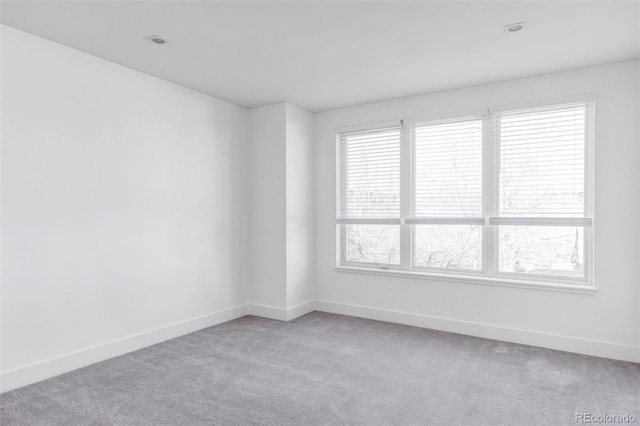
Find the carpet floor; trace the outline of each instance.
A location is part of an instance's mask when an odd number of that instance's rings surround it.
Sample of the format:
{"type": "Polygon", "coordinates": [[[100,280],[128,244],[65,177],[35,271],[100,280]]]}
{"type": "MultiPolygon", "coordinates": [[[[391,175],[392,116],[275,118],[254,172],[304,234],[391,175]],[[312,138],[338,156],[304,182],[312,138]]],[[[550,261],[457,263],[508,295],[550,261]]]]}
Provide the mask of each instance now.
{"type": "Polygon", "coordinates": [[[640,365],[388,323],[318,312],[314,312],[288,323],[248,316],[121,356],[0,395],[0,424],[37,426],[112,425],[502,425],[576,424],[576,413],[599,415],[633,415],[640,425],[640,365]]]}

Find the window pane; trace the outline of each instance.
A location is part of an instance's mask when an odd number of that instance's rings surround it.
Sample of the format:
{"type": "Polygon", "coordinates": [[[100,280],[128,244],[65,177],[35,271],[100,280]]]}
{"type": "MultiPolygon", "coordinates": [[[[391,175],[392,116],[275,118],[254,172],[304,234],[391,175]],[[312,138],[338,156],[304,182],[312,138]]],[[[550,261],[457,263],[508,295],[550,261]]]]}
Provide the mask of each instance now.
{"type": "Polygon", "coordinates": [[[528,274],[536,274],[573,277],[584,277],[584,228],[580,227],[530,226],[499,226],[499,271],[504,272],[528,274]]]}
{"type": "Polygon", "coordinates": [[[390,264],[399,264],[400,242],[400,225],[345,225],[347,229],[347,235],[346,260],[356,262],[364,262],[390,264]]]}
{"type": "Polygon", "coordinates": [[[464,270],[482,270],[482,227],[475,225],[415,225],[414,262],[416,266],[423,267],[442,268],[464,270]]]}
{"type": "Polygon", "coordinates": [[[499,201],[499,213],[503,216],[556,217],[583,217],[585,213],[585,163],[586,105],[575,105],[534,109],[500,114],[499,122],[500,150],[499,201]]]}
{"type": "Polygon", "coordinates": [[[414,130],[415,144],[415,215],[424,217],[482,216],[482,140],[483,128],[481,119],[468,119],[464,121],[417,125],[414,130]]]}
{"type": "Polygon", "coordinates": [[[400,128],[391,128],[370,131],[342,134],[341,156],[345,157],[339,163],[339,167],[344,167],[343,173],[344,185],[344,201],[338,200],[339,208],[338,217],[351,218],[400,218],[400,128]]]}

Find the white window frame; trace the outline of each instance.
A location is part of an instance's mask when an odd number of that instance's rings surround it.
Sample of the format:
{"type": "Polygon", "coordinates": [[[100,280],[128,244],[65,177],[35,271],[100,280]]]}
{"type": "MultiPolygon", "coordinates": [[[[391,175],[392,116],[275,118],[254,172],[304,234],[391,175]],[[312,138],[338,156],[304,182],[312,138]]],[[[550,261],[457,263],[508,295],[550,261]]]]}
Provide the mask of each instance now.
{"type": "MultiPolygon", "coordinates": [[[[586,114],[585,157],[585,218],[566,219],[510,218],[497,217],[498,190],[499,180],[496,175],[499,153],[499,142],[490,121],[497,112],[582,102],[595,103],[595,95],[589,94],[562,98],[490,107],[485,109],[409,118],[337,129],[337,143],[340,144],[340,133],[377,129],[402,125],[400,145],[400,162],[401,220],[389,219],[389,223],[398,224],[400,228],[400,263],[396,265],[346,261],[346,221],[337,220],[336,269],[345,272],[386,275],[444,281],[551,290],[579,293],[592,293],[596,291],[593,274],[593,232],[594,228],[593,211],[593,169],[594,129],[593,114],[586,114]],[[483,152],[482,157],[483,195],[482,218],[449,218],[421,220],[411,216],[414,209],[413,186],[416,175],[415,170],[413,127],[415,123],[483,117],[483,152]],[[498,224],[507,224],[551,226],[583,226],[584,277],[565,277],[536,274],[521,274],[514,272],[500,272],[498,266],[498,224]],[[423,267],[414,264],[415,256],[413,249],[415,239],[414,224],[427,223],[458,223],[482,225],[482,270],[478,271],[423,267]]],[[[337,176],[337,186],[338,196],[345,196],[341,188],[345,181],[344,176],[337,176]]],[[[367,218],[357,222],[367,223],[367,218]]]]}

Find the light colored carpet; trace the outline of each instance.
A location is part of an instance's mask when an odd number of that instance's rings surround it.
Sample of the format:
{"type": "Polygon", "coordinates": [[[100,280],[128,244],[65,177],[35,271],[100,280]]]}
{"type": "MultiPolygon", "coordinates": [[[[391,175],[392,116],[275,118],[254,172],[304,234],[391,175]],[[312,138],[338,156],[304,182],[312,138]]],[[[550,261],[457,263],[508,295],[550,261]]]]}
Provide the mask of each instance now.
{"type": "Polygon", "coordinates": [[[640,364],[627,363],[393,324],[317,312],[287,323],[248,316],[65,374],[0,396],[1,426],[18,425],[190,425],[495,425],[576,424],[575,413],[610,414],[633,414],[640,425],[640,364]]]}

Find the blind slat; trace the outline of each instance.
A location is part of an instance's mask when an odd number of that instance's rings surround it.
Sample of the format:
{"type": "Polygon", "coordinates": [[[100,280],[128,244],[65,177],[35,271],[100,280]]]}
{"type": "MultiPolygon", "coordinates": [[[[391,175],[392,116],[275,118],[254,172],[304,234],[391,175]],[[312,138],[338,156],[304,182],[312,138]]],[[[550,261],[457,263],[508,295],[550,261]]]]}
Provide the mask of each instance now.
{"type": "Polygon", "coordinates": [[[338,213],[338,223],[351,224],[400,224],[400,146],[401,128],[397,126],[387,128],[371,129],[364,132],[344,132],[339,134],[338,141],[338,213]]]}
{"type": "Polygon", "coordinates": [[[496,177],[499,189],[497,203],[499,216],[521,215],[526,214],[533,217],[541,217],[556,213],[569,214],[575,217],[585,217],[588,203],[585,184],[588,158],[586,152],[586,143],[591,131],[589,127],[592,123],[588,118],[594,108],[592,102],[585,102],[577,104],[562,105],[496,113],[492,115],[491,123],[498,152],[499,173],[496,177]]]}
{"type": "Polygon", "coordinates": [[[412,130],[414,153],[414,196],[415,215],[420,216],[464,216],[469,212],[480,213],[482,209],[482,152],[483,120],[479,117],[470,117],[466,119],[420,123],[415,123],[412,130]]]}
{"type": "MultiPolygon", "coordinates": [[[[413,167],[402,172],[412,174],[412,193],[402,193],[410,197],[406,202],[417,217],[455,217],[482,214],[484,202],[495,203],[498,217],[534,217],[547,219],[552,216],[574,219],[586,217],[590,205],[591,153],[588,147],[593,131],[593,100],[565,104],[490,112],[486,122],[490,127],[488,134],[494,135],[495,158],[483,158],[484,118],[479,116],[446,120],[412,122],[410,128],[413,167]],[[483,188],[483,164],[491,166],[496,186],[493,199],[487,199],[487,188],[483,188]]],[[[396,219],[401,217],[401,166],[400,142],[402,135],[402,126],[394,126],[338,133],[338,217],[342,220],[396,219]]]]}

